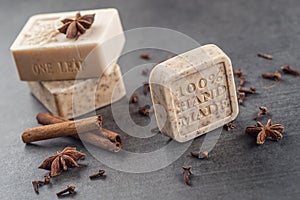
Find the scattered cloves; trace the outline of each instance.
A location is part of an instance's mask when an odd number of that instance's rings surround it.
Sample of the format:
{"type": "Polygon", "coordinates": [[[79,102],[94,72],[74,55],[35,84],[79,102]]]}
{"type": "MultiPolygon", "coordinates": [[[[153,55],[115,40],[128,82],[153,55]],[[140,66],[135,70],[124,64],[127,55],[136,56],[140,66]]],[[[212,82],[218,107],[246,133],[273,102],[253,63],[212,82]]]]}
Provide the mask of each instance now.
{"type": "Polygon", "coordinates": [[[263,78],[272,80],[277,81],[279,81],[281,78],[281,73],[277,71],[274,73],[263,73],[262,76],[263,78]]]}
{"type": "Polygon", "coordinates": [[[237,77],[241,77],[243,74],[242,69],[236,69],[235,71],[234,69],[234,73],[237,77]]]}
{"type": "Polygon", "coordinates": [[[265,115],[267,113],[268,109],[266,106],[260,106],[259,109],[259,111],[254,119],[255,120],[256,120],[263,115],[265,115]]]}
{"type": "Polygon", "coordinates": [[[149,53],[142,53],[141,55],[140,53],[140,58],[147,60],[151,59],[150,58],[150,57],[149,53]]]}
{"type": "Polygon", "coordinates": [[[137,103],[138,101],[138,96],[136,92],[134,93],[133,94],[131,98],[131,103],[137,103]]]}
{"type": "Polygon", "coordinates": [[[185,171],[183,171],[184,182],[188,185],[189,185],[190,187],[191,183],[189,176],[193,174],[192,171],[192,166],[184,166],[181,168],[185,171]]]}
{"type": "Polygon", "coordinates": [[[94,174],[89,176],[90,179],[95,179],[101,177],[105,177],[106,175],[105,174],[105,170],[100,169],[98,172],[99,173],[94,174]]]}
{"type": "Polygon", "coordinates": [[[73,194],[75,191],[75,186],[71,185],[72,186],[69,186],[65,189],[55,194],[59,197],[61,197],[63,195],[68,192],[68,194],[73,194]]]}
{"type": "Polygon", "coordinates": [[[289,65],[285,65],[281,66],[282,71],[287,74],[291,74],[297,76],[299,76],[300,75],[300,71],[295,70],[290,68],[289,65]]]}
{"type": "Polygon", "coordinates": [[[36,181],[32,181],[32,183],[34,190],[36,193],[37,194],[39,194],[39,186],[46,185],[46,184],[50,184],[51,178],[51,176],[50,175],[46,175],[45,177],[44,175],[44,180],[42,181],[40,180],[36,181]]]}
{"type": "Polygon", "coordinates": [[[139,107],[138,110],[139,113],[144,116],[149,116],[153,111],[151,108],[151,106],[147,104],[148,105],[142,106],[144,107],[139,107]]]}
{"type": "Polygon", "coordinates": [[[209,154],[208,151],[199,151],[201,152],[197,151],[193,151],[195,152],[189,152],[191,153],[191,157],[192,156],[199,159],[204,159],[208,158],[209,154]]]}
{"type": "Polygon", "coordinates": [[[262,53],[258,53],[257,56],[263,58],[270,60],[274,59],[273,58],[273,56],[269,54],[262,53]]]}

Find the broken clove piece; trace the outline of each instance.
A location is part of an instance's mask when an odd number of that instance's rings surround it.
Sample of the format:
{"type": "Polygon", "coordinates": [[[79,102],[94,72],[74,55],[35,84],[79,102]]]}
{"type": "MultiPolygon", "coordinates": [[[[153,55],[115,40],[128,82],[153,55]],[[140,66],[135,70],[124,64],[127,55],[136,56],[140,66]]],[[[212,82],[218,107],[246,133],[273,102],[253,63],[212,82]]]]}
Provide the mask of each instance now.
{"type": "Polygon", "coordinates": [[[144,107],[139,107],[138,110],[139,113],[144,116],[149,116],[153,111],[151,108],[151,106],[147,104],[148,105],[142,106],[144,107]]]}
{"type": "Polygon", "coordinates": [[[238,90],[240,93],[251,94],[256,94],[256,88],[254,87],[250,87],[250,89],[248,89],[240,87],[238,90]]]}
{"type": "Polygon", "coordinates": [[[50,184],[51,178],[51,176],[50,175],[46,175],[45,177],[44,175],[44,180],[42,181],[40,180],[36,181],[32,181],[32,183],[34,190],[36,194],[39,194],[39,187],[43,185],[50,184]]]}
{"type": "Polygon", "coordinates": [[[208,151],[199,151],[201,152],[197,151],[193,151],[195,152],[191,152],[191,156],[192,156],[199,159],[204,159],[208,158],[209,154],[208,151]]]}
{"type": "Polygon", "coordinates": [[[237,69],[235,70],[234,71],[234,75],[238,76],[236,77],[240,77],[244,74],[243,73],[242,69],[237,69]]]}
{"type": "Polygon", "coordinates": [[[273,58],[273,56],[269,54],[262,53],[258,53],[257,56],[263,58],[270,60],[274,59],[273,58]]]}
{"type": "Polygon", "coordinates": [[[69,186],[65,189],[55,194],[59,197],[61,197],[62,195],[66,195],[64,194],[68,195],[71,194],[73,194],[75,191],[75,186],[71,185],[72,186],[69,186]],[[66,194],[67,193],[69,194],[67,194],[66,194]]]}
{"type": "Polygon", "coordinates": [[[242,92],[239,93],[238,101],[240,105],[243,104],[245,99],[246,93],[242,92]]]}
{"type": "Polygon", "coordinates": [[[192,171],[192,166],[182,166],[182,168],[184,171],[183,170],[184,181],[186,184],[190,186],[191,184],[191,182],[189,176],[193,174],[192,171]]]}
{"type": "Polygon", "coordinates": [[[231,131],[231,130],[236,128],[236,126],[233,122],[233,121],[230,122],[224,125],[225,130],[227,131],[231,131]]]}
{"type": "Polygon", "coordinates": [[[299,76],[300,75],[300,71],[295,70],[290,68],[289,65],[283,65],[282,67],[281,65],[281,69],[284,73],[289,74],[291,74],[297,76],[299,76]]]}
{"type": "Polygon", "coordinates": [[[150,89],[149,84],[148,82],[144,82],[143,87],[143,92],[145,96],[147,95],[150,89]]]}
{"type": "Polygon", "coordinates": [[[136,92],[132,94],[134,95],[131,96],[131,103],[137,103],[138,101],[138,96],[136,92]]]}
{"type": "Polygon", "coordinates": [[[244,86],[246,81],[246,78],[247,77],[243,76],[240,78],[239,87],[243,87],[244,86]]]}
{"type": "Polygon", "coordinates": [[[95,179],[101,177],[105,178],[103,177],[107,176],[105,174],[105,170],[100,169],[98,172],[99,173],[94,174],[89,176],[90,179],[95,179]]]}
{"type": "Polygon", "coordinates": [[[150,58],[150,54],[148,53],[142,53],[141,55],[140,53],[140,58],[147,60],[151,59],[150,58]]]}
{"type": "Polygon", "coordinates": [[[279,81],[281,78],[281,73],[277,71],[274,73],[263,73],[262,76],[263,78],[272,80],[277,81],[279,81]]]}
{"type": "Polygon", "coordinates": [[[263,115],[267,114],[268,110],[269,109],[265,106],[260,106],[259,109],[261,111],[259,111],[254,119],[255,120],[256,120],[263,115]]]}

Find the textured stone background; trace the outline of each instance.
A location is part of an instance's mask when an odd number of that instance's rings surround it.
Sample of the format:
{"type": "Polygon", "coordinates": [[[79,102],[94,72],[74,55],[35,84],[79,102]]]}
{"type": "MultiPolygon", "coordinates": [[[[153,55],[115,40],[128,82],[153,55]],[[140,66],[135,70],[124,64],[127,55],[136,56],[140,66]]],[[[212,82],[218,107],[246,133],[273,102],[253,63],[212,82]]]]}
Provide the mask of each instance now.
{"type": "MultiPolygon", "coordinates": [[[[1,0],[0,15],[1,28],[0,47],[1,98],[0,105],[0,142],[0,157],[1,161],[0,180],[0,199],[56,199],[55,192],[69,184],[76,184],[79,193],[71,198],[78,199],[229,199],[300,199],[300,140],[298,123],[300,118],[299,93],[299,77],[285,75],[282,82],[272,86],[273,82],[260,78],[261,72],[273,72],[286,62],[299,70],[300,16],[300,2],[295,0],[275,0],[253,1],[230,0],[226,1],[218,0],[213,1],[197,0],[182,1],[178,0],[114,0],[108,1],[50,0],[33,1],[1,0]],[[86,151],[81,143],[69,138],[56,139],[37,143],[33,145],[24,145],[19,137],[25,128],[36,126],[35,116],[37,112],[46,110],[30,94],[29,90],[24,82],[19,81],[8,49],[29,16],[37,13],[100,8],[115,7],[119,10],[125,30],[144,26],[165,27],[185,33],[202,44],[214,43],[220,46],[231,58],[235,68],[242,68],[251,84],[257,87],[258,94],[247,98],[245,105],[240,108],[240,114],[236,122],[238,128],[232,132],[223,132],[209,159],[201,161],[187,157],[190,151],[196,149],[203,140],[203,137],[196,139],[188,151],[175,162],[163,169],[151,173],[139,174],[123,173],[107,167],[96,160],[86,151]],[[54,180],[52,186],[43,186],[38,197],[32,190],[31,181],[42,177],[45,172],[36,168],[44,158],[58,150],[70,145],[75,146],[87,153],[87,159],[81,162],[82,166],[62,175],[54,180]],[[279,143],[268,141],[262,146],[256,146],[254,139],[243,132],[245,126],[255,123],[252,119],[261,104],[270,107],[273,121],[286,125],[285,137],[279,143]],[[188,187],[182,182],[181,168],[184,162],[194,166],[193,187],[188,187]],[[88,176],[99,168],[106,169],[108,176],[106,180],[90,181],[88,176]],[[257,52],[267,52],[273,54],[275,60],[269,61],[256,57],[257,52]]],[[[162,136],[151,144],[146,140],[131,139],[125,136],[124,148],[137,152],[144,146],[154,150],[168,139],[162,136]]],[[[105,126],[117,130],[114,122],[109,118],[110,106],[99,111],[106,119],[105,126]]],[[[137,119],[139,123],[147,123],[146,119],[136,117],[134,112],[132,117],[137,119]]],[[[120,64],[124,72],[130,68],[130,62],[122,66],[121,59],[120,64]]],[[[158,60],[163,59],[161,55],[153,53],[153,58],[158,60]]],[[[139,59],[137,52],[131,60],[139,59]]]]}

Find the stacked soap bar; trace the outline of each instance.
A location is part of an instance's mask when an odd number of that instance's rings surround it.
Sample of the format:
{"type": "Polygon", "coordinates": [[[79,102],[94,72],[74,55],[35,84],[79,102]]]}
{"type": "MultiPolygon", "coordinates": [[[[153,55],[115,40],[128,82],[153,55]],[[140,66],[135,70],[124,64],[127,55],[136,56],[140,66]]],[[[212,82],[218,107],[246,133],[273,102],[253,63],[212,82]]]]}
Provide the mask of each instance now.
{"type": "Polygon", "coordinates": [[[73,39],[66,38],[66,36],[57,30],[64,24],[60,20],[67,19],[74,19],[78,11],[72,12],[49,14],[43,14],[34,16],[30,18],[19,35],[16,39],[11,48],[12,53],[18,70],[20,79],[26,81],[57,80],[62,80],[84,78],[98,77],[104,70],[108,66],[116,64],[118,56],[119,57],[125,42],[123,31],[119,16],[116,9],[102,9],[98,10],[82,11],[80,15],[95,14],[94,21],[91,28],[77,38],[73,39]]]}
{"type": "Polygon", "coordinates": [[[170,59],[157,65],[152,71],[150,77],[150,87],[154,108],[155,114],[160,131],[180,142],[184,142],[222,126],[236,118],[238,114],[238,107],[234,80],[232,66],[230,59],[220,48],[215,45],[205,45],[170,59]]]}
{"type": "Polygon", "coordinates": [[[100,78],[80,80],[54,81],[28,82],[29,87],[31,90],[33,95],[50,111],[54,114],[62,116],[66,118],[73,118],[102,107],[110,104],[118,100],[124,96],[126,91],[122,80],[122,76],[120,68],[116,63],[107,73],[103,73],[100,78]]]}
{"type": "MultiPolygon", "coordinates": [[[[117,62],[125,42],[123,30],[117,9],[110,8],[104,9],[45,14],[35,15],[30,18],[10,48],[21,80],[27,81],[32,92],[51,112],[67,118],[72,118],[98,108],[109,104],[119,99],[125,95],[125,90],[120,69],[117,62]],[[67,23],[73,22],[80,16],[88,16],[94,16],[93,20],[85,20],[81,21],[81,25],[88,28],[73,38],[67,38],[63,31],[58,30],[67,23]],[[93,108],[87,103],[95,96],[95,100],[93,108]],[[119,90],[118,96],[112,97],[112,93],[114,89],[119,90]],[[81,101],[74,108],[74,97],[76,97],[76,101],[81,101]],[[90,27],[85,25],[92,22],[90,27]]],[[[80,24],[74,27],[80,30],[80,24]]]]}

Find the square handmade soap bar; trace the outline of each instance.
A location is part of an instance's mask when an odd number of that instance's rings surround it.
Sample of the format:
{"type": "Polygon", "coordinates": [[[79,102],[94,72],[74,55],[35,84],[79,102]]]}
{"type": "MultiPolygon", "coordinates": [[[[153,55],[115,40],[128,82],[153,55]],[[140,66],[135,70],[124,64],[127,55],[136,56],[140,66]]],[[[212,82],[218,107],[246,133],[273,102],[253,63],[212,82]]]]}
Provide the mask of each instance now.
{"type": "Polygon", "coordinates": [[[125,42],[125,38],[117,9],[110,8],[108,9],[88,10],[80,12],[81,16],[95,14],[93,23],[83,34],[79,34],[76,38],[67,38],[65,34],[59,32],[58,29],[63,26],[62,19],[74,20],[78,11],[48,14],[43,14],[32,16],[28,21],[10,48],[17,67],[20,79],[26,81],[62,80],[66,80],[88,78],[94,78],[100,75],[106,67],[116,64],[117,60],[120,55],[125,42]]]}
{"type": "Polygon", "coordinates": [[[28,82],[29,87],[32,93],[51,113],[59,115],[66,118],[73,118],[82,115],[99,108],[110,104],[122,98],[126,93],[123,81],[121,72],[120,68],[117,64],[109,68],[113,68],[104,72],[100,78],[82,80],[52,81],[32,82],[28,82]]]}
{"type": "Polygon", "coordinates": [[[150,85],[151,95],[154,107],[155,114],[159,128],[161,132],[180,142],[184,142],[222,126],[236,118],[238,114],[238,106],[232,66],[230,59],[220,48],[215,45],[210,44],[192,50],[172,58],[157,65],[152,71],[150,77],[150,85]]]}

